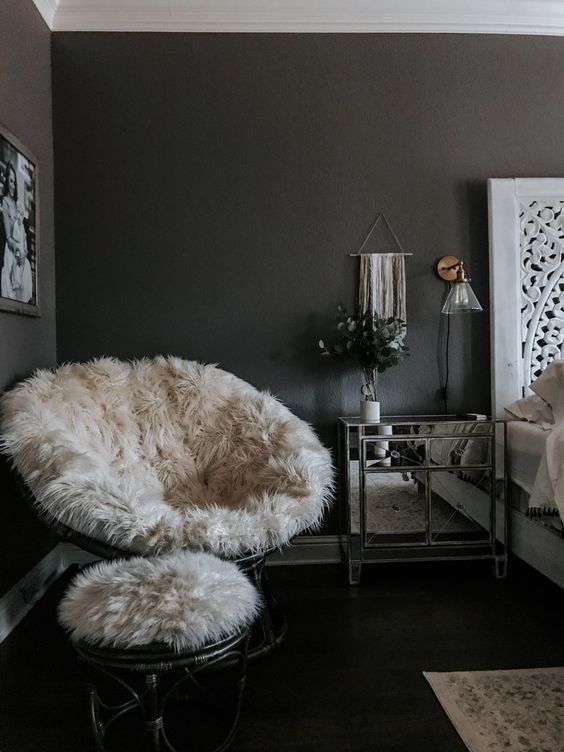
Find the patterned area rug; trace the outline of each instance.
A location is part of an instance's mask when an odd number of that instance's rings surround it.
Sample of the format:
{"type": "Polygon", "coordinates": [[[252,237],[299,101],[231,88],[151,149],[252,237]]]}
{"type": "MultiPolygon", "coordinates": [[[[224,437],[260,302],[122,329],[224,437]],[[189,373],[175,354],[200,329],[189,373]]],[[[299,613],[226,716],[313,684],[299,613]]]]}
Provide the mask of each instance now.
{"type": "Polygon", "coordinates": [[[517,670],[435,673],[423,672],[426,678],[463,741],[471,752],[562,752],[564,748],[564,667],[517,670]]]}

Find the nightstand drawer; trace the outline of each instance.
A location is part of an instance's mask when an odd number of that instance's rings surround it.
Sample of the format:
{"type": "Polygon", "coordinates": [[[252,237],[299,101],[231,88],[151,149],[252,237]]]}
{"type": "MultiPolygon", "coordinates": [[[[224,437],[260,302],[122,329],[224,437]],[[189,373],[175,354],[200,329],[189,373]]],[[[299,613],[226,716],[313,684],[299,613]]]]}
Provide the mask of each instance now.
{"type": "Polygon", "coordinates": [[[456,437],[429,439],[429,466],[490,466],[492,459],[492,442],[490,437],[456,437]]]}
{"type": "Polygon", "coordinates": [[[362,469],[366,471],[390,468],[406,469],[424,467],[426,463],[426,441],[410,440],[387,439],[383,436],[378,438],[370,436],[361,439],[361,455],[362,469]]]}

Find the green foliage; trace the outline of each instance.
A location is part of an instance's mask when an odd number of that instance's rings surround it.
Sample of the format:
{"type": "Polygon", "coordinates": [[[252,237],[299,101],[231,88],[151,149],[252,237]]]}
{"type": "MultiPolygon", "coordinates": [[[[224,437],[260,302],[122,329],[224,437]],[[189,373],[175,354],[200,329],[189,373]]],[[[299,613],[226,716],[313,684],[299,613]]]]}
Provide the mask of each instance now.
{"type": "Polygon", "coordinates": [[[376,399],[376,375],[397,364],[410,353],[404,342],[407,327],[403,320],[395,317],[383,318],[370,314],[350,314],[340,305],[337,310],[337,326],[338,340],[327,347],[323,339],[318,341],[323,356],[330,357],[341,357],[358,360],[363,373],[365,383],[362,392],[367,399],[376,399]]]}

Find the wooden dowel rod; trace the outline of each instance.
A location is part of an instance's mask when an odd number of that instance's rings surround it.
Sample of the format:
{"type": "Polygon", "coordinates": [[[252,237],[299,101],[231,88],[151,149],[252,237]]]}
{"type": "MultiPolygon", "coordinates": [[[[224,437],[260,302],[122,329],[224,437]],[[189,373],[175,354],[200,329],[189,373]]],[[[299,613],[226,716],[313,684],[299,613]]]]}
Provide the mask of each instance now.
{"type": "Polygon", "coordinates": [[[376,252],[374,253],[353,253],[347,254],[351,257],[368,255],[383,256],[411,256],[415,254],[408,252],[376,252]]]}

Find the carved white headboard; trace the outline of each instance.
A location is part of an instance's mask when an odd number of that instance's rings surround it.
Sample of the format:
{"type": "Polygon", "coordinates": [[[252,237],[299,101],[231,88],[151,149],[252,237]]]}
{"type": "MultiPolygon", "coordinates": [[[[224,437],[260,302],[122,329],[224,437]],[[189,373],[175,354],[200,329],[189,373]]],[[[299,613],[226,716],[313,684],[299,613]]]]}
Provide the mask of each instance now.
{"type": "Polygon", "coordinates": [[[553,359],[561,357],[564,339],[564,179],[548,178],[528,179],[489,179],[488,186],[490,257],[492,399],[492,414],[503,417],[503,407],[530,392],[529,385],[553,359]]]}

